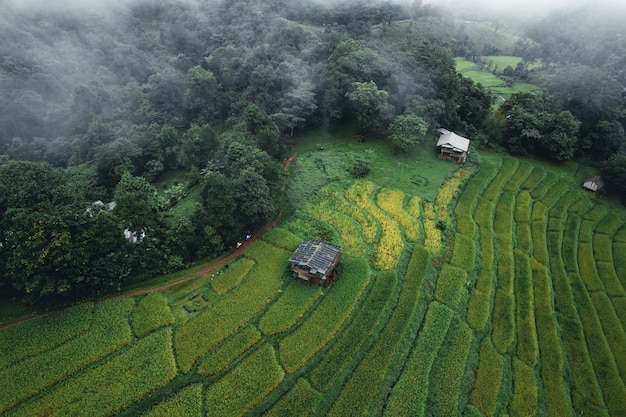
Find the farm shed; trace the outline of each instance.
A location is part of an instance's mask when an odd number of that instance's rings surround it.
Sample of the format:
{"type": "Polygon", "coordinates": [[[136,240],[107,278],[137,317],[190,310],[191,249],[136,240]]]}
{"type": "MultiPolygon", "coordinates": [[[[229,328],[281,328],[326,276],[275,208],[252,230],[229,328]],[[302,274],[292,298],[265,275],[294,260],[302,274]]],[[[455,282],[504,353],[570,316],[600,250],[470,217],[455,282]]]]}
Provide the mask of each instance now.
{"type": "Polygon", "coordinates": [[[290,267],[295,278],[299,278],[306,281],[324,285],[332,284],[336,278],[337,274],[335,269],[340,259],[341,255],[340,248],[332,244],[314,239],[310,239],[302,242],[289,259],[290,267]]]}
{"type": "Polygon", "coordinates": [[[470,140],[455,134],[445,129],[442,128],[438,130],[440,134],[436,147],[440,150],[440,157],[453,160],[457,163],[461,162],[465,162],[469,147],[470,140]]]}
{"type": "Polygon", "coordinates": [[[591,191],[595,193],[596,192],[604,187],[604,183],[601,177],[599,176],[595,176],[588,178],[584,181],[583,186],[585,189],[591,191]]]}

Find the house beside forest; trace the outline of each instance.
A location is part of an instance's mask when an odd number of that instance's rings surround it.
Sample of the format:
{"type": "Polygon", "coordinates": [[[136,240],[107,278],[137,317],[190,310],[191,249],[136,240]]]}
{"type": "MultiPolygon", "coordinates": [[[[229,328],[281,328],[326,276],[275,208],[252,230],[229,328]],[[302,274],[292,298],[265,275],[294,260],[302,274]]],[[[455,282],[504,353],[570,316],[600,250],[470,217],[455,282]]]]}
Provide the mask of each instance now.
{"type": "Polygon", "coordinates": [[[438,130],[440,136],[436,145],[440,153],[440,157],[452,160],[457,163],[465,162],[468,153],[470,140],[455,134],[445,129],[442,128],[438,130]]]}
{"type": "Polygon", "coordinates": [[[604,183],[601,177],[599,176],[595,176],[588,178],[584,181],[583,186],[586,190],[590,191],[595,193],[596,192],[604,187],[604,183]]]}
{"type": "Polygon", "coordinates": [[[314,239],[310,239],[302,242],[289,259],[290,268],[294,277],[310,282],[316,283],[322,285],[328,285],[334,283],[337,276],[336,267],[341,257],[340,248],[329,243],[314,239]]]}

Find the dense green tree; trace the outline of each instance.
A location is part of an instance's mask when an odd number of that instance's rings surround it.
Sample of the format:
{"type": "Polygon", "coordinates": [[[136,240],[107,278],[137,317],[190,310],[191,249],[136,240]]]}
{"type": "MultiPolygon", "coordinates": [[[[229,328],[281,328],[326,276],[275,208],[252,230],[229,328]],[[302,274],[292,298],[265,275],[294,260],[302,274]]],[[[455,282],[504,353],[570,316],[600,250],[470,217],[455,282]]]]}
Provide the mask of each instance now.
{"type": "Polygon", "coordinates": [[[137,236],[149,233],[157,228],[159,223],[158,220],[156,191],[153,186],[146,181],[143,177],[136,177],[128,172],[125,172],[116,186],[114,192],[114,200],[116,204],[114,212],[124,226],[137,236]]]}
{"type": "Polygon", "coordinates": [[[388,93],[384,90],[379,90],[375,82],[371,81],[369,82],[357,82],[353,83],[353,89],[346,94],[346,97],[355,109],[356,117],[360,125],[366,130],[375,125],[378,126],[383,125],[386,120],[391,116],[392,111],[388,101],[388,93]]]}
{"type": "Polygon", "coordinates": [[[624,150],[613,155],[601,165],[601,173],[603,178],[606,183],[609,190],[612,190],[622,196],[622,200],[626,194],[626,153],[624,150]]]}
{"type": "Polygon", "coordinates": [[[403,114],[396,117],[389,127],[391,134],[391,141],[394,148],[399,151],[407,151],[412,146],[424,140],[428,129],[427,123],[420,117],[414,114],[403,114]]]}
{"type": "Polygon", "coordinates": [[[269,185],[266,179],[257,171],[252,167],[244,167],[237,178],[233,180],[233,184],[234,198],[237,205],[237,213],[241,223],[251,229],[255,229],[273,218],[276,210],[270,191],[269,185]]]}
{"type": "Polygon", "coordinates": [[[180,165],[187,168],[194,167],[199,169],[205,166],[211,156],[218,146],[218,141],[216,132],[210,125],[206,124],[201,126],[194,124],[183,134],[181,142],[181,151],[178,156],[180,165]]]}

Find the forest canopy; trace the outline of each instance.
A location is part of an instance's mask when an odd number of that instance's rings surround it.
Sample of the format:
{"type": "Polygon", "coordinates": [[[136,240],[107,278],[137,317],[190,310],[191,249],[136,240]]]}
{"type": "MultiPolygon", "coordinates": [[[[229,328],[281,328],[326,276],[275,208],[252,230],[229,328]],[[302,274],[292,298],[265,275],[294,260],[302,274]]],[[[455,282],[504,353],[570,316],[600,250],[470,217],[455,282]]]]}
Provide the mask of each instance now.
{"type": "MultiPolygon", "coordinates": [[[[604,43],[610,35],[596,32],[583,43],[574,32],[548,18],[531,26],[509,52],[524,59],[520,67],[508,71],[509,77],[533,81],[546,91],[515,95],[498,108],[489,89],[456,73],[454,56],[477,59],[489,46],[471,37],[464,24],[440,8],[415,2],[355,0],[330,3],[291,0],[243,1],[140,0],[88,6],[68,3],[64,6],[8,3],[0,19],[0,223],[0,291],[39,296],[96,293],[172,270],[199,259],[215,256],[278,214],[279,162],[303,130],[354,122],[370,135],[388,129],[416,131],[416,135],[395,134],[389,146],[404,151],[442,126],[477,139],[484,146],[561,161],[579,157],[611,174],[606,183],[620,189],[626,181],[621,165],[626,151],[624,131],[624,38],[598,50],[595,60],[586,52],[604,43]],[[176,172],[182,180],[163,193],[156,193],[155,183],[176,172]],[[193,192],[199,197],[184,212],[171,210],[180,198],[193,192]]],[[[592,19],[576,23],[591,34],[592,19]]],[[[623,26],[611,23],[610,29],[623,32],[623,26]]]]}

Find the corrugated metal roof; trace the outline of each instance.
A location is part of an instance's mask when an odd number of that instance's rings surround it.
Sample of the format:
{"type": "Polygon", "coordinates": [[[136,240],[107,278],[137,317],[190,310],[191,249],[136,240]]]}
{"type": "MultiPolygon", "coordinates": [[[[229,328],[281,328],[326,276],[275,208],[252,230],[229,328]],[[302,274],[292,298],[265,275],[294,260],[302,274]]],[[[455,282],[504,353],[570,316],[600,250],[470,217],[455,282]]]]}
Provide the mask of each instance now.
{"type": "Polygon", "coordinates": [[[448,131],[445,129],[438,129],[441,134],[437,143],[437,147],[442,146],[448,148],[454,149],[456,151],[460,151],[467,152],[469,147],[470,140],[455,134],[455,133],[448,131]]]}
{"type": "Polygon", "coordinates": [[[312,273],[318,273],[316,272],[326,273],[340,250],[337,246],[321,241],[314,239],[308,239],[310,240],[303,241],[289,259],[289,262],[296,264],[302,267],[309,267],[312,273]]]}

